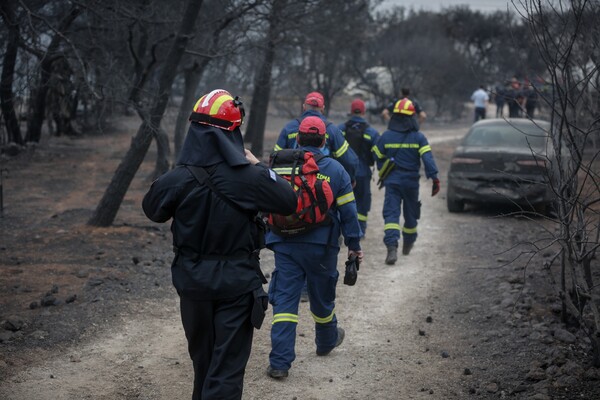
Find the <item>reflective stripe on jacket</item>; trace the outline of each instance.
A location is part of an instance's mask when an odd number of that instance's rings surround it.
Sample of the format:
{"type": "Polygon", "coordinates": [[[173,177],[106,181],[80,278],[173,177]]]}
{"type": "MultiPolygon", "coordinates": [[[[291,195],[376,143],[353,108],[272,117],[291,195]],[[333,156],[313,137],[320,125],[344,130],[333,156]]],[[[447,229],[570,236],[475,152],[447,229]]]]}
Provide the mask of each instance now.
{"type": "Polygon", "coordinates": [[[396,166],[390,173],[386,179],[386,182],[393,183],[398,183],[407,179],[419,179],[419,172],[422,160],[427,178],[437,178],[438,170],[431,152],[431,148],[424,134],[418,131],[406,132],[399,132],[392,130],[387,130],[382,134],[377,143],[373,148],[373,152],[377,163],[378,169],[381,169],[386,159],[393,159],[396,166]]]}
{"type": "Polygon", "coordinates": [[[307,110],[297,119],[288,122],[282,130],[274,147],[275,151],[287,148],[297,148],[298,146],[296,138],[298,133],[298,129],[301,121],[308,116],[316,116],[322,119],[326,124],[326,141],[325,146],[321,152],[336,159],[344,168],[348,173],[353,182],[358,168],[359,162],[358,158],[345,139],[341,131],[334,124],[327,122],[326,118],[318,112],[313,110],[307,110]]]}

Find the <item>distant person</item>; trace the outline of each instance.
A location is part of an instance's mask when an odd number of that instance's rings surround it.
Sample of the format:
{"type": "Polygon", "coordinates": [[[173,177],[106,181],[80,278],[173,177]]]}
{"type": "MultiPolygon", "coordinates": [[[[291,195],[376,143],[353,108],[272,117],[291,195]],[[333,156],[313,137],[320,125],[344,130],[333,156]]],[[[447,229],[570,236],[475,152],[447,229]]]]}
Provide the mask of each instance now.
{"type": "Polygon", "coordinates": [[[217,89],[201,97],[195,105],[190,118],[191,123],[176,167],[153,182],[142,203],[144,212],[151,221],[163,223],[172,218],[171,227],[175,256],[171,266],[173,283],[180,298],[181,318],[194,371],[193,400],[206,399],[241,399],[245,369],[250,355],[254,328],[260,328],[267,306],[267,298],[262,285],[267,282],[260,269],[258,252],[264,245],[264,223],[257,215],[259,211],[281,213],[287,216],[296,210],[297,198],[289,183],[262,164],[248,150],[244,150],[240,128],[244,114],[241,102],[226,91],[217,89]]]}
{"type": "Polygon", "coordinates": [[[535,115],[535,111],[538,105],[538,92],[536,88],[530,83],[527,87],[524,93],[525,101],[525,106],[526,116],[531,119],[534,119],[535,115]]]}
{"type": "Polygon", "coordinates": [[[402,250],[403,255],[409,254],[417,238],[417,221],[420,217],[419,186],[421,162],[423,164],[427,178],[432,179],[432,197],[440,191],[440,182],[438,178],[438,170],[428,141],[424,134],[419,131],[418,124],[414,116],[416,111],[410,99],[402,99],[395,108],[386,131],[382,134],[373,149],[377,162],[380,178],[385,188],[385,196],[383,208],[384,228],[384,243],[387,249],[386,264],[391,265],[396,264],[398,244],[402,232],[403,245],[402,250]],[[402,212],[404,219],[404,224],[401,228],[399,221],[402,212]]]}
{"type": "Polygon", "coordinates": [[[410,97],[410,88],[401,88],[401,98],[393,101],[386,106],[382,112],[382,116],[385,121],[389,121],[390,118],[394,111],[393,111],[396,104],[403,99],[410,99],[415,109],[415,117],[419,124],[419,125],[423,124],[427,116],[426,112],[422,108],[418,102],[414,99],[410,97]]]}
{"type": "Polygon", "coordinates": [[[523,106],[525,101],[521,84],[515,76],[511,80],[510,85],[507,91],[506,101],[507,101],[509,112],[509,118],[518,118],[522,117],[523,106]]]}
{"type": "Polygon", "coordinates": [[[481,86],[471,95],[471,99],[474,103],[474,123],[481,119],[485,119],[486,115],[486,111],[489,100],[489,95],[485,90],[483,85],[479,85],[481,86]]]}
{"type": "Polygon", "coordinates": [[[359,221],[363,235],[365,235],[367,226],[368,214],[371,207],[371,185],[372,173],[371,168],[374,164],[372,149],[380,134],[365,120],[366,108],[365,102],[360,99],[355,99],[350,106],[350,119],[344,123],[338,126],[344,135],[350,146],[358,156],[359,162],[355,180],[354,195],[355,193],[359,221]]]}
{"type": "Polygon", "coordinates": [[[506,100],[506,88],[502,85],[497,85],[495,91],[494,98],[496,106],[496,118],[500,118],[504,117],[504,113],[503,113],[506,100]]]}

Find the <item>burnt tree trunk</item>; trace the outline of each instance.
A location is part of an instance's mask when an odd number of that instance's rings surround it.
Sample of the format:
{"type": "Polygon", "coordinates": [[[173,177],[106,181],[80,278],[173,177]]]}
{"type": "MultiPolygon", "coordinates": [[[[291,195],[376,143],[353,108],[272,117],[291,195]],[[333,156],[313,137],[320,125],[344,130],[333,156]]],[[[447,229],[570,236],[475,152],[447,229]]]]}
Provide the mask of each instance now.
{"type": "Polygon", "coordinates": [[[169,139],[167,134],[163,129],[159,129],[155,134],[156,135],[155,139],[157,147],[157,155],[155,164],[155,168],[150,178],[152,181],[168,171],[170,167],[169,162],[171,150],[170,149],[169,139]]]}
{"type": "Polygon", "coordinates": [[[48,83],[52,72],[52,65],[57,59],[57,53],[64,33],[82,11],[76,6],[74,6],[60,24],[49,45],[41,61],[40,68],[40,74],[37,87],[33,90],[28,118],[28,125],[26,141],[39,142],[41,135],[42,126],[44,121],[45,115],[46,97],[49,87],[48,83]]]}
{"type": "Polygon", "coordinates": [[[197,62],[195,62],[191,67],[186,69],[184,73],[184,92],[176,120],[174,135],[174,162],[176,162],[183,145],[184,138],[186,133],[185,129],[195,101],[196,92],[203,72],[204,66],[201,67],[197,62]]]}
{"type": "Polygon", "coordinates": [[[202,0],[188,0],[185,9],[179,31],[172,45],[161,72],[158,91],[154,96],[152,108],[147,119],[143,121],[132,141],[129,149],[117,169],[112,179],[94,213],[87,224],[94,226],[109,226],[113,223],[125,195],[135,175],[146,155],[153,138],[157,135],[163,115],[167,106],[172,85],[177,73],[178,67],[189,41],[192,37],[193,30],[202,4],[202,0]]]}
{"type": "Polygon", "coordinates": [[[264,136],[269,102],[271,90],[272,67],[275,54],[275,46],[270,42],[265,52],[265,56],[255,82],[250,110],[251,110],[248,123],[245,140],[252,143],[252,151],[257,157],[262,158],[264,147],[264,136]]]}
{"type": "Polygon", "coordinates": [[[18,50],[19,28],[15,15],[12,1],[5,1],[0,4],[0,15],[2,15],[8,29],[8,33],[7,42],[0,81],[0,105],[6,128],[9,142],[14,142],[20,145],[24,144],[17,116],[14,107],[14,95],[13,90],[14,72],[18,50]]]}
{"type": "Polygon", "coordinates": [[[280,15],[286,3],[279,1],[275,1],[272,7],[269,20],[269,28],[266,40],[266,46],[263,59],[255,79],[249,118],[245,136],[245,141],[251,143],[251,150],[258,158],[262,158],[264,147],[264,136],[269,102],[271,91],[272,69],[274,60],[279,32],[279,25],[281,22],[280,15]]]}

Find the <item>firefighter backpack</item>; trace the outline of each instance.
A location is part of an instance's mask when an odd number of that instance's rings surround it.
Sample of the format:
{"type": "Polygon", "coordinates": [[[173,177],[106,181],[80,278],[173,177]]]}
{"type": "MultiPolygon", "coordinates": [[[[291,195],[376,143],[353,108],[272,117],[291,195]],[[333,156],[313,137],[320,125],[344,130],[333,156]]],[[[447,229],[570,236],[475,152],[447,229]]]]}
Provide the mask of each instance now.
{"type": "Polygon", "coordinates": [[[354,150],[358,157],[364,161],[370,166],[374,166],[374,160],[371,149],[370,141],[365,140],[364,135],[368,126],[369,125],[365,122],[347,121],[345,125],[345,137],[348,142],[350,147],[354,150]]]}
{"type": "Polygon", "coordinates": [[[278,235],[284,237],[296,236],[310,231],[317,227],[331,223],[331,217],[327,214],[335,199],[329,182],[320,175],[317,162],[326,156],[321,154],[315,155],[310,152],[299,149],[284,149],[272,153],[269,165],[271,169],[290,183],[296,192],[298,201],[296,210],[292,215],[286,216],[275,214],[269,214],[267,221],[269,228],[278,235]]]}

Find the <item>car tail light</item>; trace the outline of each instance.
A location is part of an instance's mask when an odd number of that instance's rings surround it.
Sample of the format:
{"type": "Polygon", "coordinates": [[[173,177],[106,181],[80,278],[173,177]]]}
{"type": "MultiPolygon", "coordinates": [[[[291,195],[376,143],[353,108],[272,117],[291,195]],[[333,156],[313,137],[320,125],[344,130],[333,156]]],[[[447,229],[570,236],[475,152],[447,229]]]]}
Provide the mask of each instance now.
{"type": "Polygon", "coordinates": [[[482,163],[482,160],[477,158],[476,158],[456,157],[452,159],[451,163],[454,164],[478,164],[482,163]]]}
{"type": "Polygon", "coordinates": [[[544,168],[546,167],[546,160],[542,159],[530,159],[528,160],[520,160],[516,161],[517,164],[523,166],[535,167],[536,166],[544,168]]]}

